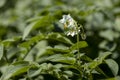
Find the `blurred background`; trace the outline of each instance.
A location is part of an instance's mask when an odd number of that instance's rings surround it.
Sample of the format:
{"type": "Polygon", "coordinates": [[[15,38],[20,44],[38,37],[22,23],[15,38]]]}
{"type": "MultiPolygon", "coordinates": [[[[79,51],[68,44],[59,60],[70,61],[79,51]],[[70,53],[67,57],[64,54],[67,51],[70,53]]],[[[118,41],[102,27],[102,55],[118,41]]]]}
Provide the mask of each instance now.
{"type": "MultiPolygon", "coordinates": [[[[115,60],[120,66],[120,0],[0,0],[0,40],[4,40],[10,38],[14,36],[18,36],[23,35],[23,32],[27,24],[31,21],[30,18],[38,18],[43,16],[47,16],[49,14],[54,16],[55,17],[55,21],[53,23],[55,27],[60,26],[59,21],[62,17],[62,15],[67,14],[71,14],[71,15],[78,23],[83,25],[87,37],[86,40],[89,46],[82,52],[84,52],[90,57],[93,59],[103,52],[107,51],[111,51],[112,53],[113,54],[109,57],[115,60]]],[[[53,31],[56,31],[61,32],[61,30],[59,30],[58,28],[53,31]]],[[[51,19],[48,20],[48,21],[49,22],[51,19]]]]}

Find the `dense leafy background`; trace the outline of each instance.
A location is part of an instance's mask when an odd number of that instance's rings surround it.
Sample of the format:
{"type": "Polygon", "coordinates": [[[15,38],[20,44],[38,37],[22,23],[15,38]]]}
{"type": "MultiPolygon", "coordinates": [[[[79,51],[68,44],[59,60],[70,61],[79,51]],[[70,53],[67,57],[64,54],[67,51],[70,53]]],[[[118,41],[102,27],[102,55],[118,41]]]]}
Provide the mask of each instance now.
{"type": "Polygon", "coordinates": [[[118,67],[120,64],[120,26],[120,0],[63,0],[0,0],[0,75],[2,80],[20,80],[18,79],[27,80],[32,80],[55,79],[66,80],[75,79],[77,80],[82,77],[80,75],[84,76],[85,79],[92,80],[89,74],[89,71],[94,69],[98,72],[92,74],[93,79],[98,79],[115,80],[119,80],[120,71],[118,73],[118,67]],[[83,62],[83,66],[81,67],[77,64],[75,67],[77,53],[76,52],[76,36],[72,37],[64,35],[63,25],[58,22],[62,17],[63,14],[69,14],[80,24],[84,25],[85,32],[87,37],[85,41],[80,38],[79,46],[83,62]],[[100,69],[99,71],[100,67],[104,72],[104,74],[100,69]],[[99,65],[99,68],[95,69],[99,65]],[[85,70],[80,68],[85,68],[86,72],[85,70]],[[112,53],[105,52],[107,51],[112,53]],[[94,59],[94,61],[91,60],[94,59]]]}

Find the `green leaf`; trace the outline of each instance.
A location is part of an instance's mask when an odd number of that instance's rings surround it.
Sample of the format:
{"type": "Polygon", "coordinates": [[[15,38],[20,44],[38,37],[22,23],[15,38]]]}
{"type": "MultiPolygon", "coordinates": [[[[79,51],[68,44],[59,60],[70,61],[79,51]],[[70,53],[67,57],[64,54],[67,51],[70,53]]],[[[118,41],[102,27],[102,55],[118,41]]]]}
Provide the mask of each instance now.
{"type": "Polygon", "coordinates": [[[46,50],[52,51],[56,53],[67,53],[71,52],[67,49],[61,49],[55,48],[51,48],[46,50]]]}
{"type": "Polygon", "coordinates": [[[115,22],[115,27],[114,25],[115,30],[120,31],[120,26],[119,28],[120,22],[120,17],[116,17],[115,22]]]}
{"type": "Polygon", "coordinates": [[[0,43],[0,61],[2,59],[4,51],[4,47],[3,44],[0,43]]]}
{"type": "Polygon", "coordinates": [[[31,47],[31,46],[35,45],[35,43],[39,42],[41,40],[45,39],[44,35],[40,34],[38,35],[37,35],[34,37],[33,37],[29,40],[20,44],[19,43],[19,47],[24,47],[22,48],[30,49],[31,47]]]}
{"type": "MultiPolygon", "coordinates": [[[[81,60],[88,62],[92,62],[93,60],[89,57],[85,55],[83,55],[82,57],[81,55],[81,60]]],[[[108,76],[98,67],[96,67],[95,70],[101,74],[102,74],[106,77],[108,76]]]]}
{"type": "Polygon", "coordinates": [[[33,28],[33,26],[37,23],[35,22],[34,22],[30,24],[25,28],[22,39],[24,40],[28,35],[33,28]]]}
{"type": "Polygon", "coordinates": [[[119,69],[119,68],[118,64],[112,59],[108,59],[106,60],[105,61],[107,65],[108,65],[112,72],[115,77],[118,73],[119,69]]]}
{"type": "Polygon", "coordinates": [[[3,7],[6,2],[6,0],[1,0],[0,3],[0,8],[3,7]]]}
{"type": "Polygon", "coordinates": [[[51,56],[47,59],[51,60],[49,61],[58,62],[70,64],[74,64],[76,60],[76,59],[72,57],[66,56],[60,54],[56,54],[56,55],[51,56]]]}
{"type": "Polygon", "coordinates": [[[28,62],[24,61],[20,61],[22,62],[17,62],[9,66],[8,67],[6,70],[5,74],[4,72],[0,80],[7,80],[14,76],[19,75],[25,72],[27,72],[27,70],[31,67],[28,62]]]}
{"type": "Polygon", "coordinates": [[[81,60],[88,62],[94,61],[91,59],[91,58],[85,55],[83,55],[82,57],[81,55],[81,60]]]}
{"type": "Polygon", "coordinates": [[[40,69],[30,69],[28,72],[28,76],[30,77],[34,77],[40,74],[40,73],[42,69],[43,68],[38,68],[40,69]]]}
{"type": "Polygon", "coordinates": [[[120,80],[120,76],[116,76],[116,77],[105,79],[99,79],[102,80],[120,80]]]}
{"type": "Polygon", "coordinates": [[[16,36],[18,37],[15,37],[8,39],[2,41],[2,42],[4,45],[4,47],[10,47],[15,43],[21,40],[21,36],[16,36]]]}
{"type": "Polygon", "coordinates": [[[74,44],[70,41],[71,40],[67,38],[58,33],[51,33],[47,35],[49,36],[46,37],[46,39],[56,41],[70,45],[74,44]]]}
{"type": "Polygon", "coordinates": [[[99,47],[106,50],[113,51],[116,49],[117,45],[116,43],[111,43],[106,40],[102,41],[99,45],[99,47]]]}
{"type": "Polygon", "coordinates": [[[67,55],[57,54],[53,55],[52,55],[48,57],[49,56],[43,57],[41,57],[38,61],[38,62],[42,62],[49,61],[61,63],[74,64],[76,60],[76,59],[67,55]]]}
{"type": "Polygon", "coordinates": [[[45,16],[43,16],[43,17],[37,20],[34,21],[36,22],[33,22],[26,27],[24,31],[22,39],[24,40],[29,34],[31,31],[39,28],[45,29],[49,28],[52,23],[53,19],[53,17],[49,15],[45,16]]]}
{"type": "Polygon", "coordinates": [[[91,62],[84,65],[86,68],[87,69],[91,69],[92,70],[99,66],[99,65],[103,63],[104,59],[111,54],[110,52],[106,52],[104,53],[97,58],[95,59],[91,62]]]}
{"type": "Polygon", "coordinates": [[[88,46],[87,42],[85,41],[80,41],[74,44],[70,47],[70,50],[76,50],[78,48],[84,48],[88,46]]]}
{"type": "Polygon", "coordinates": [[[71,71],[64,71],[64,75],[65,74],[70,77],[72,77],[73,76],[73,72],[71,71]]]}
{"type": "Polygon", "coordinates": [[[108,77],[101,68],[97,67],[96,66],[95,70],[106,77],[108,77]]]}
{"type": "Polygon", "coordinates": [[[119,33],[116,32],[110,29],[104,31],[100,31],[100,33],[99,33],[101,37],[102,37],[110,41],[113,41],[115,39],[113,38],[118,38],[119,37],[119,33]],[[110,34],[112,35],[109,35],[110,34]]]}
{"type": "Polygon", "coordinates": [[[27,20],[26,22],[34,22],[41,19],[43,17],[39,16],[41,17],[38,16],[36,17],[34,17],[27,20]]]}

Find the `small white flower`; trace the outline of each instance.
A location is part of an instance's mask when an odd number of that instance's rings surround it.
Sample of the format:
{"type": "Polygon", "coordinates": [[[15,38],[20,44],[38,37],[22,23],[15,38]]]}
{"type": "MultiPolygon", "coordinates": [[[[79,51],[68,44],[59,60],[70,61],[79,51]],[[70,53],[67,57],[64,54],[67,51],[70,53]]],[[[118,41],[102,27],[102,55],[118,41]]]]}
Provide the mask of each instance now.
{"type": "Polygon", "coordinates": [[[63,15],[63,17],[60,21],[63,25],[64,23],[64,28],[66,28],[75,27],[75,23],[74,19],[70,16],[70,14],[66,15],[63,15]]]}
{"type": "Polygon", "coordinates": [[[70,32],[66,33],[68,37],[70,34],[72,37],[77,34],[74,32],[70,32]]]}
{"type": "Polygon", "coordinates": [[[70,16],[70,14],[67,15],[63,15],[63,17],[60,21],[61,23],[65,23],[73,18],[70,16]]]}
{"type": "MultiPolygon", "coordinates": [[[[68,31],[65,33],[67,36],[71,35],[72,37],[76,35],[77,35],[77,29],[76,31],[74,30],[75,31],[69,30],[71,31],[68,31]]],[[[78,32],[79,34],[80,30],[78,30],[78,32]]]]}
{"type": "Polygon", "coordinates": [[[81,31],[79,29],[77,32],[77,27],[76,22],[70,15],[70,14],[66,15],[63,15],[63,17],[59,22],[63,24],[64,25],[64,29],[68,30],[64,33],[68,36],[71,35],[73,37],[75,35],[79,32],[81,31]]]}

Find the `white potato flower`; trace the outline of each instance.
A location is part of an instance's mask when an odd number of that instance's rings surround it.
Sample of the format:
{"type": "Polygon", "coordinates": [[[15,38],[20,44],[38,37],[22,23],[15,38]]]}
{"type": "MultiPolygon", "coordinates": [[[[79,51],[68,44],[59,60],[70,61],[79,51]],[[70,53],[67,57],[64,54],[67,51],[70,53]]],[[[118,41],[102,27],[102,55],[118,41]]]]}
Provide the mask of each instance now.
{"type": "Polygon", "coordinates": [[[63,15],[63,17],[59,22],[63,24],[64,25],[64,29],[67,30],[65,33],[67,36],[71,35],[72,37],[78,33],[79,32],[81,31],[79,29],[77,32],[77,27],[76,22],[70,15],[70,14],[66,15],[63,15]]]}

